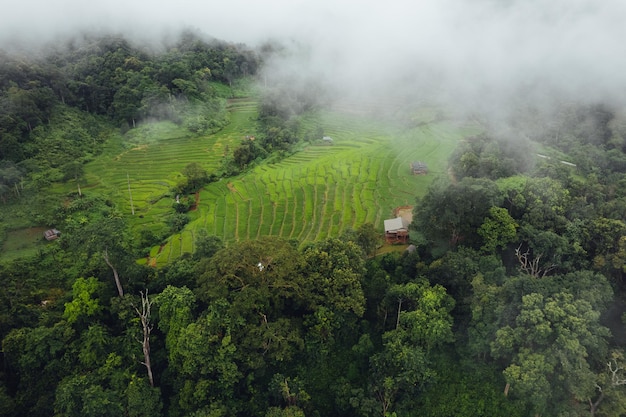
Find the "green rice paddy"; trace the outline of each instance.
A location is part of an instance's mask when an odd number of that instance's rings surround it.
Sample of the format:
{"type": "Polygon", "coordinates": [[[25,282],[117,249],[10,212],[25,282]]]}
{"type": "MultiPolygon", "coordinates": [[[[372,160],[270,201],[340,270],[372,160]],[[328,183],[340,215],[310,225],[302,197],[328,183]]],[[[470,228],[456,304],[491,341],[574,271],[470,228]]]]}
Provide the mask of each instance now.
{"type": "MultiPolygon", "coordinates": [[[[359,112],[336,109],[308,115],[301,123],[301,132],[313,132],[323,128],[324,135],[332,137],[332,145],[321,141],[306,142],[300,151],[276,163],[264,163],[237,177],[209,184],[197,194],[197,207],[189,213],[191,221],[181,232],[169,237],[162,245],[152,248],[146,261],[155,266],[163,265],[186,252],[193,252],[196,236],[201,228],[227,242],[258,238],[266,235],[279,236],[304,242],[324,239],[369,222],[382,231],[384,219],[393,216],[393,209],[399,206],[412,205],[436,177],[447,175],[447,159],[460,139],[478,131],[477,126],[465,126],[436,118],[433,109],[425,109],[415,114],[412,122],[382,121],[359,112]],[[412,175],[410,168],[411,161],[424,161],[430,169],[428,175],[412,175]]],[[[181,170],[191,162],[199,163],[209,174],[218,168],[225,153],[235,148],[246,136],[255,134],[258,102],[252,97],[229,100],[230,124],[218,133],[203,136],[193,135],[182,127],[168,122],[148,123],[110,140],[105,151],[85,167],[86,175],[81,184],[84,193],[96,192],[107,195],[113,200],[135,230],[147,229],[164,231],[164,220],[172,211],[174,200],[169,190],[182,179],[181,170]]],[[[57,184],[53,191],[62,196],[75,188],[75,183],[57,184]]]]}
{"type": "Polygon", "coordinates": [[[162,265],[186,252],[193,252],[195,236],[202,229],[229,242],[269,235],[304,241],[314,241],[337,235],[350,228],[357,228],[364,223],[372,223],[382,231],[383,220],[392,216],[394,207],[413,204],[416,198],[424,193],[433,179],[446,173],[448,157],[460,139],[475,132],[476,128],[462,127],[449,122],[422,123],[412,128],[395,127],[391,122],[376,122],[366,117],[339,113],[323,112],[307,118],[301,128],[305,130],[321,126],[325,134],[333,139],[333,144],[312,143],[297,153],[277,163],[260,165],[243,175],[208,185],[200,192],[197,210],[192,213],[193,219],[182,232],[171,237],[150,260],[152,264],[162,265]],[[425,162],[429,167],[429,175],[411,175],[410,163],[417,160],[425,162]]]}

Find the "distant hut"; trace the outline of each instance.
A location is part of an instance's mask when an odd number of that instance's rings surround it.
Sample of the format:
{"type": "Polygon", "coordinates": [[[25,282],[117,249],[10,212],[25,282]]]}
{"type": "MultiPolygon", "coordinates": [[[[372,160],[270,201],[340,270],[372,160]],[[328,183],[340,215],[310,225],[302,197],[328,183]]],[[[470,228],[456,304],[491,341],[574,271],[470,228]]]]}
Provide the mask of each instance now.
{"type": "Polygon", "coordinates": [[[57,239],[59,236],[60,238],[61,233],[59,230],[55,229],[49,229],[44,232],[44,236],[46,240],[51,241],[57,239]]]}
{"type": "Polygon", "coordinates": [[[322,140],[324,143],[332,145],[333,143],[333,139],[331,137],[327,136],[323,136],[322,140]]]}
{"type": "Polygon", "coordinates": [[[384,220],[385,238],[386,242],[390,244],[397,243],[408,243],[409,237],[409,231],[408,227],[409,223],[401,217],[395,217],[397,218],[384,220]]]}
{"type": "Polygon", "coordinates": [[[427,165],[423,162],[419,161],[415,161],[410,164],[411,169],[411,172],[415,175],[424,175],[428,173],[428,169],[427,165]]]}

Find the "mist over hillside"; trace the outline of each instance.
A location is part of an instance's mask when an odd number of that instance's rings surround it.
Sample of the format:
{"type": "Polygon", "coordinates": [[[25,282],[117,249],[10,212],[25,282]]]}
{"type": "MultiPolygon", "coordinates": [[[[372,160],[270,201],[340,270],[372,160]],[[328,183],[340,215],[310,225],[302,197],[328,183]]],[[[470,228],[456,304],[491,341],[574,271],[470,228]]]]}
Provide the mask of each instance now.
{"type": "Polygon", "coordinates": [[[327,417],[626,416],[626,102],[626,59],[621,52],[626,10],[625,0],[436,0],[402,1],[256,0],[152,2],[141,0],[99,2],[16,0],[0,8],[0,289],[0,416],[327,417]]]}
{"type": "Polygon", "coordinates": [[[258,46],[270,41],[279,42],[285,49],[268,67],[274,76],[299,77],[305,84],[314,80],[330,88],[338,97],[369,101],[389,96],[441,104],[463,111],[481,111],[493,116],[505,115],[512,105],[529,99],[535,106],[549,108],[556,103],[583,101],[593,103],[623,104],[626,81],[626,57],[619,52],[625,33],[626,4],[618,0],[597,1],[587,0],[526,1],[456,0],[387,3],[370,1],[317,2],[273,0],[262,3],[242,0],[206,4],[197,0],[157,5],[146,1],[86,3],[76,1],[48,2],[29,0],[10,5],[0,19],[0,47],[9,50],[17,48],[33,49],[83,31],[116,32],[139,42],[159,45],[183,29],[192,29],[220,39],[258,46]]]}

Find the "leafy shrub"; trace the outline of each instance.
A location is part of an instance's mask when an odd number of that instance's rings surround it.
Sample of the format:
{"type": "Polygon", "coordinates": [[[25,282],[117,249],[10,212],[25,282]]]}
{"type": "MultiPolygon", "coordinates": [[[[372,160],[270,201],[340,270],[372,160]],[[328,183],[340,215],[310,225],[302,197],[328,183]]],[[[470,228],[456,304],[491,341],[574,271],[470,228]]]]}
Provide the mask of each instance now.
{"type": "Polygon", "coordinates": [[[167,223],[170,227],[171,232],[174,233],[181,231],[189,221],[189,216],[184,213],[174,213],[167,218],[167,223]]]}

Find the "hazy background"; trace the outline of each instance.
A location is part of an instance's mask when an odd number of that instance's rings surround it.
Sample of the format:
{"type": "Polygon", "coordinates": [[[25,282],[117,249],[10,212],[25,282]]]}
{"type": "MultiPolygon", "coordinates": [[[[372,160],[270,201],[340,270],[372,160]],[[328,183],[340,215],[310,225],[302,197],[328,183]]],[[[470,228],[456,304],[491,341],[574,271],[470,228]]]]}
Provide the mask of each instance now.
{"type": "Polygon", "coordinates": [[[219,39],[256,46],[271,39],[284,43],[289,49],[271,66],[273,73],[296,74],[303,79],[319,79],[349,97],[402,96],[435,100],[468,108],[489,108],[493,113],[522,98],[543,102],[575,100],[624,102],[626,81],[626,0],[421,0],[409,1],[273,0],[263,1],[241,0],[208,1],[192,0],[161,1],[133,0],[109,0],[96,3],[82,0],[5,0],[1,3],[0,24],[0,48],[34,47],[84,30],[121,33],[140,41],[158,44],[184,28],[196,30],[219,39]]]}

